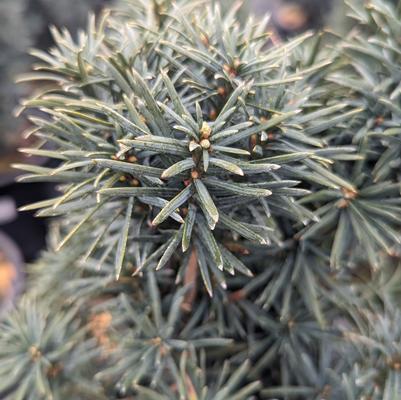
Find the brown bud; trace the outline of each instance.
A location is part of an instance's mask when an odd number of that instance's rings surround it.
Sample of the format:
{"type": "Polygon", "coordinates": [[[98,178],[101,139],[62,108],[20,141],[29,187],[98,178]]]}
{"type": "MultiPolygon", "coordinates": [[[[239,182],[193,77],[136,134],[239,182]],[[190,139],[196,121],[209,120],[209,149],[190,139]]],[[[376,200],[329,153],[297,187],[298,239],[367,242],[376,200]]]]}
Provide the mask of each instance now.
{"type": "Polygon", "coordinates": [[[207,150],[209,149],[211,145],[209,140],[208,139],[204,139],[202,140],[201,140],[200,144],[203,149],[207,150]]]}
{"type": "Polygon", "coordinates": [[[253,134],[250,138],[250,147],[252,148],[257,145],[258,140],[258,136],[255,134],[253,134]]]}
{"type": "Polygon", "coordinates": [[[234,67],[227,64],[226,63],[223,67],[224,71],[231,77],[236,77],[237,75],[236,67],[235,69],[234,67]]]}
{"type": "Polygon", "coordinates": [[[57,378],[55,377],[59,376],[63,369],[61,364],[57,363],[55,364],[50,366],[48,370],[47,371],[47,376],[52,379],[57,378]]]}
{"type": "Polygon", "coordinates": [[[217,111],[214,109],[212,109],[209,114],[209,116],[210,120],[214,121],[217,117],[217,111]]]}
{"type": "Polygon", "coordinates": [[[234,242],[225,242],[224,244],[227,249],[232,252],[235,253],[243,255],[249,255],[250,253],[250,251],[242,245],[238,243],[234,242]]]}
{"type": "Polygon", "coordinates": [[[326,400],[328,400],[331,395],[332,389],[330,385],[325,385],[323,388],[321,395],[322,396],[322,400],[328,399],[326,400]]]}
{"type": "Polygon", "coordinates": [[[356,190],[352,190],[345,188],[341,188],[341,191],[345,199],[353,200],[354,199],[357,197],[358,193],[356,190]]]}
{"type": "Polygon", "coordinates": [[[217,88],[217,93],[221,96],[225,96],[226,94],[226,89],[223,87],[221,86],[217,88]]]}
{"type": "Polygon", "coordinates": [[[202,139],[208,139],[210,136],[212,131],[208,123],[207,122],[203,122],[202,126],[200,131],[202,139]]]}
{"type": "Polygon", "coordinates": [[[209,46],[209,40],[207,36],[208,35],[206,35],[203,33],[200,34],[200,39],[202,43],[206,46],[209,46]]]}
{"type": "Polygon", "coordinates": [[[162,339],[160,337],[157,337],[150,339],[150,343],[153,345],[158,346],[162,345],[162,339]]]}
{"type": "Polygon", "coordinates": [[[375,123],[378,126],[383,124],[384,122],[384,117],[382,116],[378,116],[377,118],[376,116],[375,123]]]}
{"type": "Polygon", "coordinates": [[[112,317],[111,313],[107,312],[100,312],[102,313],[95,314],[91,317],[89,325],[91,333],[101,347],[104,352],[107,353],[113,348],[113,345],[109,335],[109,330],[111,326],[112,322],[112,317]]]}
{"type": "Polygon", "coordinates": [[[168,353],[168,348],[162,344],[161,343],[160,349],[160,353],[162,357],[165,357],[168,353]]]}
{"type": "Polygon", "coordinates": [[[40,350],[36,346],[32,346],[29,348],[29,352],[31,356],[31,359],[36,362],[38,360],[42,357],[42,354],[40,350]]]}
{"type": "Polygon", "coordinates": [[[199,179],[200,175],[198,171],[194,170],[191,173],[191,178],[194,180],[199,179]]]}
{"type": "Polygon", "coordinates": [[[342,209],[347,208],[349,205],[349,200],[345,199],[340,199],[337,203],[337,208],[342,209]]]}
{"type": "Polygon", "coordinates": [[[400,371],[401,369],[401,363],[399,362],[394,362],[392,366],[393,369],[397,371],[400,371]]]}
{"type": "Polygon", "coordinates": [[[244,289],[239,289],[241,290],[238,290],[229,294],[229,298],[230,302],[236,302],[241,300],[245,298],[246,298],[246,293],[244,289]]]}

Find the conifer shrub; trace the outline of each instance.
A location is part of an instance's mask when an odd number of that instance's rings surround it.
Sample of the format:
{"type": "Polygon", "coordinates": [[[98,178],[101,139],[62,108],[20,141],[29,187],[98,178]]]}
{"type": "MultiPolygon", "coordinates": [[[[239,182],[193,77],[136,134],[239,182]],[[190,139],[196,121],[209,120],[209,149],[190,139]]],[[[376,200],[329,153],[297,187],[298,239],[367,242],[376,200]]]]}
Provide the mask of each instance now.
{"type": "Polygon", "coordinates": [[[75,40],[65,31],[54,30],[56,45],[49,53],[37,51],[38,62],[33,79],[53,82],[23,104],[27,110],[41,111],[30,116],[41,146],[23,151],[60,160],[56,168],[17,165],[26,172],[19,180],[59,182],[59,197],[23,207],[43,217],[56,217],[48,252],[29,270],[30,289],[0,332],[0,387],[10,399],[94,399],[327,399],[401,399],[399,301],[400,185],[397,172],[398,150],[398,74],[400,7],[384,0],[367,3],[352,0],[350,8],[359,25],[347,37],[325,46],[320,34],[308,33],[284,43],[272,43],[265,21],[252,18],[239,24],[236,7],[225,13],[208,1],[135,1],[89,20],[88,29],[75,40]]]}

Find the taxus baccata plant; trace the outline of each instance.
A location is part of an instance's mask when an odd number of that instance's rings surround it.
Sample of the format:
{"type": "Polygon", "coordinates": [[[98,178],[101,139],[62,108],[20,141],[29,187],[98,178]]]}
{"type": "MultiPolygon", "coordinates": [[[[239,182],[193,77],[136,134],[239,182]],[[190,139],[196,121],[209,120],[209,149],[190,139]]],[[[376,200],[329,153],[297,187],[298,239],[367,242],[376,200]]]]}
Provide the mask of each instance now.
{"type": "MultiPolygon", "coordinates": [[[[272,43],[264,21],[252,19],[239,24],[236,6],[226,14],[206,1],[132,1],[89,22],[87,30],[75,40],[66,32],[54,31],[57,46],[48,53],[35,52],[39,59],[32,79],[53,82],[23,105],[27,110],[41,110],[30,117],[41,146],[22,151],[59,160],[57,168],[17,165],[26,172],[19,180],[59,182],[59,197],[24,207],[43,217],[57,217],[48,252],[30,271],[30,287],[25,299],[5,324],[0,354],[5,361],[0,370],[8,398],[67,398],[212,399],[324,399],[393,398],[399,387],[399,330],[392,320],[397,316],[399,217],[399,183],[394,172],[384,179],[374,174],[384,142],[380,134],[361,131],[373,114],[368,98],[346,85],[350,69],[346,44],[340,42],[334,52],[322,47],[321,35],[309,33],[285,43],[272,43]],[[36,308],[30,311],[29,298],[36,308]]],[[[371,17],[357,35],[367,35],[377,19],[371,17]]],[[[384,3],[375,7],[386,11],[391,5],[384,3]]],[[[354,32],[348,39],[353,44],[357,36],[354,32]]],[[[367,14],[377,9],[366,7],[367,14]]]]}

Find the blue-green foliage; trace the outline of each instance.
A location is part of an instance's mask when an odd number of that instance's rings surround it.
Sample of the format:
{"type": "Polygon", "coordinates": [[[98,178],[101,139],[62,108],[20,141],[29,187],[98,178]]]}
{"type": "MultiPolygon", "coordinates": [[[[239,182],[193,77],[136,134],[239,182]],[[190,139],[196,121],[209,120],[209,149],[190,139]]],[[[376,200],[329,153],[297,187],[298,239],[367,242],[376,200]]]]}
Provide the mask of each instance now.
{"type": "MultiPolygon", "coordinates": [[[[399,398],[401,369],[399,316],[401,203],[399,173],[399,69],[401,9],[385,1],[352,1],[350,8],[359,25],[345,38],[328,41],[321,35],[308,33],[287,43],[272,43],[264,21],[238,22],[235,8],[225,14],[205,1],[132,1],[89,21],[87,31],[74,39],[67,32],[53,29],[56,45],[49,53],[35,51],[38,61],[35,73],[22,78],[51,83],[23,106],[42,112],[31,118],[41,145],[23,151],[60,160],[58,167],[17,166],[27,172],[19,180],[59,182],[59,197],[24,207],[43,217],[58,217],[50,251],[31,270],[29,294],[57,321],[73,311],[72,325],[86,337],[70,336],[70,327],[60,323],[60,339],[76,348],[85,343],[98,343],[94,352],[60,354],[59,363],[88,365],[70,376],[47,376],[44,382],[55,398],[68,395],[86,399],[87,374],[92,374],[96,398],[237,400],[258,399],[393,400],[399,398]]],[[[27,359],[11,352],[24,379],[32,379],[27,359]]],[[[26,322],[13,327],[9,342],[19,346],[26,322]]],[[[13,373],[11,362],[2,367],[2,376],[13,373]]],[[[15,314],[24,316],[25,304],[15,314]]],[[[9,351],[0,344],[0,355],[9,351]]]]}

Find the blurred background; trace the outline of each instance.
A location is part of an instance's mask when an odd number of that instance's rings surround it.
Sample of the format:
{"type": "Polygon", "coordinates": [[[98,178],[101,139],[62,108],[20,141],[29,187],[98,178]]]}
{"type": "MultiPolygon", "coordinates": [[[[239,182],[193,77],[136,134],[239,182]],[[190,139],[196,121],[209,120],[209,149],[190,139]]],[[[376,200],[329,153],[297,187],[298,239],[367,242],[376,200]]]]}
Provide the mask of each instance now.
{"type": "MultiPolygon", "coordinates": [[[[49,26],[67,27],[73,34],[86,23],[86,17],[89,11],[99,12],[101,8],[112,3],[112,0],[0,0],[0,231],[0,314],[23,287],[25,264],[35,260],[46,243],[47,223],[46,219],[36,218],[30,212],[18,213],[17,207],[49,198],[56,192],[56,188],[51,184],[16,183],[17,171],[12,169],[11,165],[17,163],[27,163],[46,166],[49,161],[43,158],[27,157],[17,150],[28,146],[31,140],[22,134],[29,129],[29,122],[22,117],[17,119],[14,116],[20,100],[36,90],[34,85],[15,85],[16,76],[30,70],[33,59],[28,53],[31,48],[48,49],[53,44],[49,26]]],[[[271,27],[282,40],[309,29],[317,29],[327,26],[334,26],[338,29],[344,22],[342,0],[244,0],[243,13],[254,12],[260,15],[271,13],[271,27]]],[[[235,0],[220,0],[222,7],[228,9],[233,6],[235,0]]]]}

